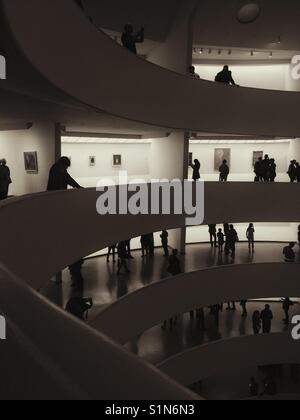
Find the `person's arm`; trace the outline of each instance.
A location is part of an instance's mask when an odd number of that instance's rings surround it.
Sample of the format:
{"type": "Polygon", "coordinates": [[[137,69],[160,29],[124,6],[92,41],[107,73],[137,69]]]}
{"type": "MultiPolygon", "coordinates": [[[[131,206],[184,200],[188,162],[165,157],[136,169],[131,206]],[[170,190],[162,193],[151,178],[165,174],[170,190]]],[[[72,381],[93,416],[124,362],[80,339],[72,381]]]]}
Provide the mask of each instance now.
{"type": "Polygon", "coordinates": [[[236,84],[232,76],[232,73],[230,73],[230,82],[232,85],[236,85],[236,84]]]}
{"type": "Polygon", "coordinates": [[[80,189],[82,188],[68,173],[67,175],[67,181],[68,185],[72,187],[73,188],[80,189]]]}

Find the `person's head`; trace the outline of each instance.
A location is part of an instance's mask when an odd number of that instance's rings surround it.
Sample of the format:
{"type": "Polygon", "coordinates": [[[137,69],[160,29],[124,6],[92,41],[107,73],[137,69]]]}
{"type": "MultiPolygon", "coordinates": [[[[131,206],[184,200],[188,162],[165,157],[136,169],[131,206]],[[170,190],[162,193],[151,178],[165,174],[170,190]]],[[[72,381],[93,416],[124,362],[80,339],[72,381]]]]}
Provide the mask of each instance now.
{"type": "Polygon", "coordinates": [[[195,159],[194,161],[194,165],[195,163],[196,165],[200,164],[199,160],[197,159],[195,159]]]}
{"type": "Polygon", "coordinates": [[[268,310],[270,310],[270,305],[268,303],[266,306],[265,304],[265,309],[268,310]]]}
{"type": "Polygon", "coordinates": [[[266,160],[269,159],[269,155],[266,154],[265,157],[266,160]]]}
{"type": "Polygon", "coordinates": [[[125,25],[124,30],[125,33],[131,35],[133,33],[134,29],[132,24],[129,23],[125,25]]]}
{"type": "Polygon", "coordinates": [[[62,171],[66,171],[71,165],[71,162],[69,158],[67,157],[61,157],[58,161],[57,163],[61,169],[62,171]]]}
{"type": "Polygon", "coordinates": [[[227,65],[225,65],[223,69],[223,71],[228,72],[229,70],[229,66],[227,65]]]}
{"type": "Polygon", "coordinates": [[[178,250],[176,249],[173,250],[173,255],[176,256],[178,255],[178,250]]]}
{"type": "Polygon", "coordinates": [[[231,223],[230,228],[231,231],[232,229],[233,231],[234,227],[231,223]]]}
{"type": "Polygon", "coordinates": [[[252,228],[254,227],[253,223],[250,223],[249,227],[252,228]]]}
{"type": "Polygon", "coordinates": [[[294,248],[296,244],[294,243],[296,242],[290,242],[289,246],[291,247],[289,248],[294,248]]]}
{"type": "Polygon", "coordinates": [[[222,229],[220,227],[219,232],[220,233],[222,233],[222,229]]]}
{"type": "Polygon", "coordinates": [[[227,164],[227,160],[223,160],[223,164],[226,165],[227,164]]]}
{"type": "Polygon", "coordinates": [[[273,158],[271,159],[270,160],[271,163],[275,163],[275,159],[273,158]]]}
{"type": "Polygon", "coordinates": [[[193,75],[194,73],[195,75],[195,67],[194,66],[190,66],[189,69],[189,73],[193,75]]]}
{"type": "Polygon", "coordinates": [[[5,166],[7,163],[6,159],[2,159],[1,161],[1,165],[5,166]]]}

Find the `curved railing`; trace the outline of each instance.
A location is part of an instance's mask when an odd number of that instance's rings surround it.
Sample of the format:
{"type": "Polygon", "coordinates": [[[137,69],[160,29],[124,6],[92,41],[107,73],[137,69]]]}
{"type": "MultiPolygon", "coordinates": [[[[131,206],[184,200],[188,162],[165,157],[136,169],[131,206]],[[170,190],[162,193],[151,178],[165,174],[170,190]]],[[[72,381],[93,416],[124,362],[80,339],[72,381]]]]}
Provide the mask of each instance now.
{"type": "Polygon", "coordinates": [[[77,400],[98,399],[105,400],[144,400],[148,399],[159,400],[196,399],[194,395],[171,380],[154,368],[126,351],[108,339],[67,314],[52,304],[5,270],[0,267],[0,312],[4,314],[7,321],[7,340],[0,342],[1,355],[0,370],[1,379],[0,388],[0,400],[15,399],[50,399],[77,400]]]}
{"type": "Polygon", "coordinates": [[[296,92],[285,92],[233,87],[199,80],[172,72],[140,59],[118,45],[107,36],[92,26],[72,0],[28,0],[24,3],[17,0],[3,0],[4,12],[12,33],[20,49],[37,71],[55,86],[72,97],[94,108],[119,117],[152,125],[187,131],[215,132],[237,134],[300,137],[300,123],[298,113],[300,94],[296,92]]]}
{"type": "Polygon", "coordinates": [[[118,342],[125,344],[134,339],[147,330],[176,315],[186,313],[194,309],[212,306],[219,302],[238,301],[245,299],[252,299],[267,298],[271,296],[300,296],[299,276],[300,264],[269,263],[267,264],[255,264],[233,265],[206,269],[169,278],[138,290],[124,297],[103,310],[91,323],[92,327],[106,334],[118,342]],[[142,307],[144,308],[142,316],[139,315],[142,307]]]}
{"type": "Polygon", "coordinates": [[[289,333],[286,334],[276,334],[247,336],[228,339],[203,345],[192,349],[171,358],[158,365],[159,369],[183,385],[187,386],[205,379],[253,367],[288,364],[300,364],[300,341],[294,341],[289,333]]]}
{"type": "MultiPolygon", "coordinates": [[[[0,204],[1,220],[1,233],[6,240],[0,242],[1,261],[16,274],[36,289],[41,288],[46,281],[66,266],[83,257],[105,248],[108,244],[135,237],[147,232],[157,232],[163,229],[170,229],[184,227],[186,222],[185,216],[177,215],[143,215],[99,216],[96,210],[96,202],[99,195],[95,189],[78,190],[44,193],[16,198],[0,204]]],[[[245,222],[297,222],[300,214],[300,201],[297,184],[274,184],[230,183],[226,184],[208,183],[205,187],[205,223],[222,223],[226,220],[234,223],[245,222]],[[280,197],[280,204],[274,205],[274,197],[280,197]],[[221,210],[218,203],[222,203],[221,210]]]]}

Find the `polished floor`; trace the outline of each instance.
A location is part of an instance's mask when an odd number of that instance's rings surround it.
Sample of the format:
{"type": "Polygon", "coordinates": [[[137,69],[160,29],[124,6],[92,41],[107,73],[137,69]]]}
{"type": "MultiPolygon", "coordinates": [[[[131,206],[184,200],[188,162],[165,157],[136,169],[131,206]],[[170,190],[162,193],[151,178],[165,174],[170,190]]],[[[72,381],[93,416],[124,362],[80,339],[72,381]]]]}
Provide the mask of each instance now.
{"type": "MultiPolygon", "coordinates": [[[[248,305],[249,317],[241,318],[241,308],[237,304],[237,312],[226,311],[226,305],[220,317],[220,326],[216,328],[213,318],[206,309],[206,331],[199,331],[196,321],[191,322],[189,314],[179,317],[178,324],[173,331],[163,331],[159,325],[146,332],[136,340],[127,346],[131,351],[152,363],[156,364],[169,357],[188,348],[219,339],[233,337],[245,334],[252,334],[251,314],[257,309],[262,310],[265,302],[250,302],[248,305]]],[[[129,261],[131,273],[120,277],[116,275],[117,267],[111,261],[108,265],[105,257],[90,259],[86,260],[83,269],[83,275],[85,282],[84,297],[93,297],[94,307],[89,316],[94,317],[103,307],[136,290],[166,277],[167,262],[163,255],[162,251],[159,247],[155,253],[155,257],[150,259],[142,259],[140,250],[133,252],[134,259],[129,261]]],[[[282,251],[283,243],[256,243],[255,254],[249,254],[247,243],[239,243],[235,260],[219,254],[217,250],[211,248],[210,244],[189,245],[185,256],[181,256],[183,271],[188,272],[203,268],[231,264],[270,262],[279,262],[283,261],[282,251]]],[[[49,282],[43,293],[58,305],[65,307],[69,299],[74,295],[69,272],[65,270],[63,274],[62,286],[49,282]]],[[[273,332],[278,332],[287,330],[282,321],[283,317],[282,306],[278,301],[271,304],[274,312],[273,332]]],[[[291,310],[292,314],[300,314],[300,306],[296,304],[291,310]]],[[[300,262],[300,253],[297,258],[300,262]]]]}

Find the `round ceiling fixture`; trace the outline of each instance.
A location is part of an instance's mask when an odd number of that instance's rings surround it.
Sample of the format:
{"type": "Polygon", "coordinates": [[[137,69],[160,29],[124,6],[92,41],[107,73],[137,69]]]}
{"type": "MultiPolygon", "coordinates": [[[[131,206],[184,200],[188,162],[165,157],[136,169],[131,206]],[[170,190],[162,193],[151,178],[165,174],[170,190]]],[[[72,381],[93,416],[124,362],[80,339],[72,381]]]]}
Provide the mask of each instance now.
{"type": "Polygon", "coordinates": [[[238,21],[242,24],[248,24],[252,23],[257,20],[260,15],[261,11],[261,10],[260,6],[256,3],[249,3],[245,5],[238,11],[237,17],[238,21]]]}

